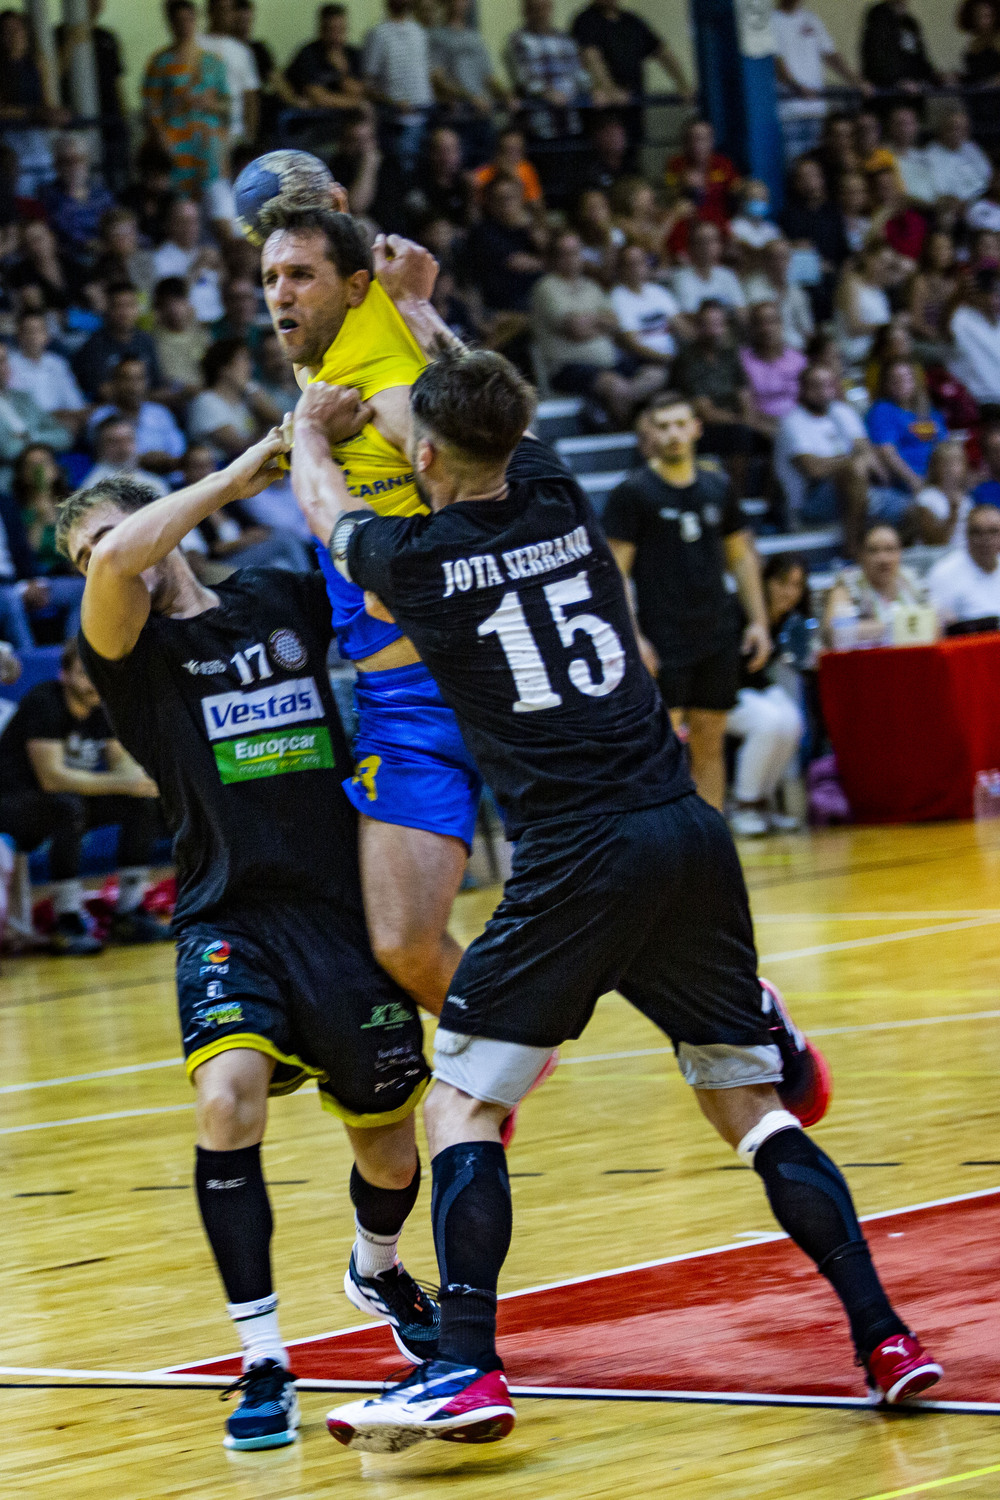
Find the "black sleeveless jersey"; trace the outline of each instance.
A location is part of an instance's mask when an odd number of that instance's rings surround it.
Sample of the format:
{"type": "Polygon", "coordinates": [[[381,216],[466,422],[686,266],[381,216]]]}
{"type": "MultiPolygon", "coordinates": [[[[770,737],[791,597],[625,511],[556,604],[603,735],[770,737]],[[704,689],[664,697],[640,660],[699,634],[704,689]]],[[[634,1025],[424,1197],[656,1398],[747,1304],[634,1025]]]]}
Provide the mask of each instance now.
{"type": "Polygon", "coordinates": [[[500,501],[460,502],[428,517],[370,519],[353,531],[346,562],[353,580],[379,596],[416,647],[456,715],[468,747],[501,806],[512,835],[539,820],[630,810],[670,801],[692,790],[681,749],[654,683],[640,661],[621,577],[587,498],[553,452],[535,439],[525,438],[508,465],[508,496],[500,501]]]}
{"type": "Polygon", "coordinates": [[[244,570],[215,587],[221,604],[187,620],[151,615],[132,652],[118,663],[99,656],[81,634],[81,655],[123,745],[159,785],[166,820],[173,836],[179,896],[174,921],[269,900],[326,899],[360,911],[356,819],[340,785],[352,765],[325,669],[332,630],[329,606],[322,578],[274,570],[244,570]]]}

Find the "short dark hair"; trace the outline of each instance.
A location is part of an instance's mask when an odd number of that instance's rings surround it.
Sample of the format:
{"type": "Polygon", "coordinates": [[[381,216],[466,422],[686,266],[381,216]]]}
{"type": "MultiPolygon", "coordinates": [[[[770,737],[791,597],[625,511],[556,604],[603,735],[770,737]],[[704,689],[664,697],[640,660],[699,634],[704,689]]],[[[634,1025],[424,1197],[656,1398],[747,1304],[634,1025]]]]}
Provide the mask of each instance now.
{"type": "Polygon", "coordinates": [[[133,365],[140,365],[148,379],[148,370],[146,361],[140,354],[134,353],[126,353],[119,358],[114,364],[111,371],[112,376],[117,374],[123,370],[126,366],[133,365]]]}
{"type": "Polygon", "coordinates": [[[95,436],[98,440],[104,436],[107,431],[114,427],[127,425],[134,430],[134,424],[129,417],[120,412],[115,411],[102,418],[97,424],[94,430],[95,436]]]}
{"type": "Polygon", "coordinates": [[[16,320],[16,326],[18,330],[27,319],[39,318],[46,322],[46,311],[40,308],[32,308],[23,308],[18,314],[16,320]]]}
{"type": "Polygon", "coordinates": [[[363,269],[374,276],[374,263],[364,228],[354,216],[329,209],[306,209],[286,210],[278,206],[262,222],[269,236],[276,232],[311,232],[323,235],[326,241],[327,257],[335,266],[341,276],[347,277],[363,269]]]}
{"type": "Polygon", "coordinates": [[[201,361],[201,371],[207,388],[213,386],[221,373],[241,351],[246,352],[248,347],[242,338],[230,337],[217,340],[206,349],[201,361]]]}
{"type": "Polygon", "coordinates": [[[63,556],[69,557],[68,546],[69,534],[82,517],[102,504],[112,504],[126,513],[134,513],[158,498],[156,488],[134,477],[123,475],[114,475],[102,480],[93,486],[76,491],[58,506],[55,537],[57,549],[63,556]]]}
{"type": "Polygon", "coordinates": [[[154,306],[159,306],[170,299],[179,298],[187,298],[189,294],[187,281],[181,276],[168,276],[157,282],[153,291],[153,300],[154,306]]]}
{"type": "Polygon", "coordinates": [[[318,12],[318,20],[324,20],[328,18],[342,16],[347,13],[347,5],[338,3],[327,3],[320,6],[318,12]]]}
{"type": "Polygon", "coordinates": [[[107,299],[118,295],[127,294],[138,295],[137,289],[134,284],[126,280],[110,281],[105,290],[105,295],[107,299]]]}
{"type": "Polygon", "coordinates": [[[694,408],[691,398],[678,390],[665,390],[654,395],[643,407],[639,414],[639,420],[648,415],[678,406],[688,406],[694,416],[694,408]]]}
{"type": "Polygon", "coordinates": [[[515,450],[531,421],[536,405],[536,394],[528,382],[508,360],[492,350],[454,351],[445,351],[420,374],[412,389],[411,406],[416,423],[473,463],[499,463],[515,450]]]}
{"type": "Polygon", "coordinates": [[[165,12],[168,20],[173,20],[176,14],[182,10],[196,10],[194,0],[169,0],[165,8],[165,12]]]}

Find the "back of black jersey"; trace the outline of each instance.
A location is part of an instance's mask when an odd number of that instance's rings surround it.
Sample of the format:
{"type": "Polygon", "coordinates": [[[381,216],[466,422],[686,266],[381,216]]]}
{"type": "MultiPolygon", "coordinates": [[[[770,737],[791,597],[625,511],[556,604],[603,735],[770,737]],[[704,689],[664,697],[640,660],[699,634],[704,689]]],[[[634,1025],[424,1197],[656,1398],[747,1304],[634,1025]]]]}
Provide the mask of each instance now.
{"type": "Polygon", "coordinates": [[[81,637],[83,663],[101,695],[120,741],[158,784],[173,842],[179,884],[175,920],[269,899],[327,899],[360,911],[356,819],[340,785],[352,766],[325,667],[333,626],[322,578],[275,571],[244,570],[216,587],[221,604],[187,620],[151,615],[133,651],[119,662],[105,660],[81,637]]]}
{"type": "Polygon", "coordinates": [[[502,501],[460,502],[430,517],[374,520],[358,528],[351,540],[347,562],[353,579],[382,598],[419,651],[457,717],[470,750],[504,811],[512,833],[539,819],[624,810],[666,802],[691,790],[682,752],[660,697],[639,656],[621,577],[588,500],[549,448],[533,439],[524,439],[508,467],[509,495],[502,501]]]}

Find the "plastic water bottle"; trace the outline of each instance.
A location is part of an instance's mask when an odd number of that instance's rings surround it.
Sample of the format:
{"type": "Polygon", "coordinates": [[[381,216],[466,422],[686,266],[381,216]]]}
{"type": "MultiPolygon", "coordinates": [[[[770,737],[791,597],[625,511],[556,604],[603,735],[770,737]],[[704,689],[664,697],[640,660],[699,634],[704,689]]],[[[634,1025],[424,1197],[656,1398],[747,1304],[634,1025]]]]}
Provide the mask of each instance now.
{"type": "Polygon", "coordinates": [[[977,821],[1000,820],[1000,770],[990,770],[977,773],[974,789],[974,816],[977,821]]]}

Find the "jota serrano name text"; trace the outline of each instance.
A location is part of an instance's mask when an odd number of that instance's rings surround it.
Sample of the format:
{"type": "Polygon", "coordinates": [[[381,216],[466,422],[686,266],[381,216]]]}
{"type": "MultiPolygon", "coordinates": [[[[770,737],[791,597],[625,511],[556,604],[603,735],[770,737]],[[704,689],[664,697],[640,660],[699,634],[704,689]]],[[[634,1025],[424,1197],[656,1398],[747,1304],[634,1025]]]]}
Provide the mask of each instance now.
{"type": "Polygon", "coordinates": [[[532,544],[502,553],[499,558],[491,552],[442,562],[445,586],[442,597],[447,598],[458,592],[501,586],[510,581],[518,581],[546,573],[577,561],[591,553],[592,548],[585,526],[581,525],[565,536],[532,544]]]}

